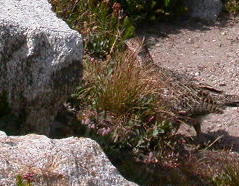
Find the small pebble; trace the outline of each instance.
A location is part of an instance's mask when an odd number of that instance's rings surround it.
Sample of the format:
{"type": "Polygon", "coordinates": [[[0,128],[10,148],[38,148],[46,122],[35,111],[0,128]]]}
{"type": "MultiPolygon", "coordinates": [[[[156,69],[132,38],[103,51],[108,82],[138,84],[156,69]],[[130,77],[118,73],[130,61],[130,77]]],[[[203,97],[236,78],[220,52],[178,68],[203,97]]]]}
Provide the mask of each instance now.
{"type": "Polygon", "coordinates": [[[189,38],[187,42],[189,44],[194,44],[194,40],[191,38],[189,38]]]}
{"type": "Polygon", "coordinates": [[[222,127],[222,124],[218,124],[217,127],[222,127]]]}
{"type": "Polygon", "coordinates": [[[195,76],[199,76],[200,74],[200,72],[196,72],[195,75],[195,76]]]}

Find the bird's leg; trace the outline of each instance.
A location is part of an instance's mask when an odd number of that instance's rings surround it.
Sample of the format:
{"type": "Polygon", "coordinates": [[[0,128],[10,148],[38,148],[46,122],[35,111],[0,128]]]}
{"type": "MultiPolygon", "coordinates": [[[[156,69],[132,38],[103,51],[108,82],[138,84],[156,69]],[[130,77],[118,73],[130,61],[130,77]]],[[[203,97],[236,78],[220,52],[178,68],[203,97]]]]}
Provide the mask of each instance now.
{"type": "Polygon", "coordinates": [[[201,130],[201,122],[194,118],[187,118],[187,123],[192,126],[193,126],[196,132],[196,143],[201,144],[205,143],[204,142],[204,140],[201,130]]]}
{"type": "Polygon", "coordinates": [[[196,142],[200,144],[204,142],[204,141],[201,130],[201,125],[199,121],[195,120],[194,121],[193,126],[196,132],[196,139],[197,137],[196,142]]]}
{"type": "Polygon", "coordinates": [[[194,127],[194,128],[196,132],[196,141],[198,144],[202,144],[204,143],[204,139],[201,131],[201,122],[196,119],[189,117],[181,117],[182,120],[187,124],[194,127]]]}

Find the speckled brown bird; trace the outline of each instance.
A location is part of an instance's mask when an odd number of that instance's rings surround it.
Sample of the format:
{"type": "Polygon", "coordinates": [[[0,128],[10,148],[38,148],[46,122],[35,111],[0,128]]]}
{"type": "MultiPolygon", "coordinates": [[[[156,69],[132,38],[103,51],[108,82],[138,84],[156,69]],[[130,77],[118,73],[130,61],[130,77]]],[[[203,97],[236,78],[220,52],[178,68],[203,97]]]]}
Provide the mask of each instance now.
{"type": "Polygon", "coordinates": [[[222,114],[224,109],[229,106],[239,106],[239,96],[235,95],[229,95],[206,84],[203,84],[188,76],[184,74],[181,74],[155,64],[153,58],[152,58],[143,37],[136,37],[125,41],[125,43],[129,51],[135,54],[139,65],[142,69],[147,68],[151,68],[153,73],[157,73],[158,80],[164,83],[162,98],[168,103],[171,111],[175,114],[177,118],[186,123],[193,126],[195,128],[197,135],[197,140],[200,142],[202,138],[201,135],[201,123],[200,119],[207,114],[214,113],[218,114],[222,114]]]}

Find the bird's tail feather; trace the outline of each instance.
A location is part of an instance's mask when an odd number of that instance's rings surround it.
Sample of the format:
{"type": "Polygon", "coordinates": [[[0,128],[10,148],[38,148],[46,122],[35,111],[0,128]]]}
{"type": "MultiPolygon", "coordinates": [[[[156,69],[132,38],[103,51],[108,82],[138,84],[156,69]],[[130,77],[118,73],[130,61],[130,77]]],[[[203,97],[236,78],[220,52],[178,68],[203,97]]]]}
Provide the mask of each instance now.
{"type": "Polygon", "coordinates": [[[224,97],[224,101],[223,105],[231,107],[239,107],[239,96],[237,95],[229,95],[225,94],[224,97]]]}

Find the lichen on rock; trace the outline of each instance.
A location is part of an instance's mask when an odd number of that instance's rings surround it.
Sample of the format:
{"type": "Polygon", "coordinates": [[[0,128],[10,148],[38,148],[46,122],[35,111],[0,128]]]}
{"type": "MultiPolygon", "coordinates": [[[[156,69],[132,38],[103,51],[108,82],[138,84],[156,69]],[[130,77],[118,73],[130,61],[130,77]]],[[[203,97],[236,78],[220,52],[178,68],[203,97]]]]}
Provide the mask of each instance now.
{"type": "Polygon", "coordinates": [[[94,141],[90,139],[73,137],[62,139],[50,139],[45,136],[41,135],[30,134],[25,136],[7,136],[4,132],[0,131],[0,185],[15,186],[17,175],[21,175],[23,177],[26,175],[32,175],[33,183],[34,186],[45,186],[49,185],[54,186],[70,186],[68,185],[77,186],[137,186],[137,184],[128,181],[121,176],[117,170],[111,163],[98,144],[94,141]]]}
{"type": "Polygon", "coordinates": [[[8,92],[7,100],[13,111],[18,116],[23,110],[28,114],[21,132],[34,132],[48,135],[50,128],[49,124],[54,118],[61,105],[66,99],[69,94],[72,93],[82,77],[82,60],[83,50],[82,37],[78,32],[71,30],[65,22],[56,17],[55,13],[52,12],[51,7],[47,0],[34,1],[30,2],[26,0],[19,1],[13,0],[6,1],[0,0],[0,7],[1,11],[0,18],[0,94],[4,91],[8,92]]]}

